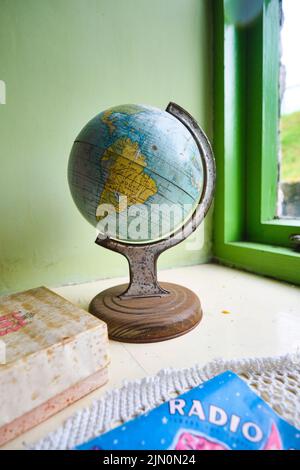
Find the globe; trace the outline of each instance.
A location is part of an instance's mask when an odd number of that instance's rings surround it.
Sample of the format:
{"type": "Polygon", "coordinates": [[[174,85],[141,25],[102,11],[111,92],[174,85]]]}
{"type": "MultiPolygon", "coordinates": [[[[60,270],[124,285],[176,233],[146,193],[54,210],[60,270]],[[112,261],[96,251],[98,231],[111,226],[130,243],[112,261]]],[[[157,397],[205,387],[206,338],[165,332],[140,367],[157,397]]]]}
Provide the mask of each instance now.
{"type": "Polygon", "coordinates": [[[178,119],[168,112],[150,106],[129,104],[111,108],[99,114],[89,121],[76,138],[71,151],[68,168],[68,180],[72,196],[77,207],[84,217],[104,235],[124,242],[137,243],[151,242],[167,237],[183,225],[190,218],[201,198],[204,178],[201,154],[191,133],[178,119]]]}

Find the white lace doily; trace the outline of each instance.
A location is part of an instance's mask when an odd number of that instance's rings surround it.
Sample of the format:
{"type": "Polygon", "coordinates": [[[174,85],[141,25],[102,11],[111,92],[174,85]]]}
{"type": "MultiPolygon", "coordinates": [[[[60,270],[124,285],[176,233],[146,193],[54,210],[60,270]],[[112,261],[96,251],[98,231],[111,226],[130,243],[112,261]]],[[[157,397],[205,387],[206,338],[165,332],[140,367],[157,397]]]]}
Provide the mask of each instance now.
{"type": "Polygon", "coordinates": [[[106,392],[102,398],[93,402],[88,408],[82,409],[66,420],[62,426],[36,443],[26,447],[37,450],[56,450],[70,449],[96,436],[153,408],[175,396],[184,392],[229,369],[237,373],[243,379],[280,415],[289,422],[298,428],[300,427],[300,354],[271,358],[263,358],[236,360],[230,361],[216,360],[203,367],[195,366],[188,369],[176,370],[161,370],[157,375],[132,382],[126,382],[120,389],[116,389],[106,392]]]}

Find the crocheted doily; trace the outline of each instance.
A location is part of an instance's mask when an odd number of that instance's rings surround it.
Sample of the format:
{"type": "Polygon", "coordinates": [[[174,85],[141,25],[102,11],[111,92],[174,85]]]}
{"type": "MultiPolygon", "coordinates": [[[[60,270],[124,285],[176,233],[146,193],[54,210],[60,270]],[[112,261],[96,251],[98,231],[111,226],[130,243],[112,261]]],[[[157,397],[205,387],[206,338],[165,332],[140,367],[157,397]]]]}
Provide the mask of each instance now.
{"type": "Polygon", "coordinates": [[[102,398],[95,401],[88,408],[82,409],[66,420],[62,426],[28,448],[38,450],[70,449],[118,425],[127,421],[196,386],[226,370],[231,370],[236,373],[281,416],[296,427],[300,428],[300,354],[272,358],[261,358],[226,361],[216,360],[203,367],[197,365],[188,369],[176,370],[169,369],[160,371],[157,375],[132,382],[125,382],[121,388],[106,392],[102,398]]]}

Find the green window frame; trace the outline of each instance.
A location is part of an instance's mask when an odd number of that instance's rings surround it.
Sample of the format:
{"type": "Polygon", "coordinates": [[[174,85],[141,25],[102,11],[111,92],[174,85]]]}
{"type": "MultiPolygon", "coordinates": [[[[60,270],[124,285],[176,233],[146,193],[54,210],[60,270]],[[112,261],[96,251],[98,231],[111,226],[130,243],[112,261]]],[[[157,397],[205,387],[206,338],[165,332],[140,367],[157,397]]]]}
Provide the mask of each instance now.
{"type": "Polygon", "coordinates": [[[217,168],[217,181],[214,216],[214,255],[217,260],[226,264],[300,285],[300,253],[293,250],[289,238],[292,233],[300,233],[300,220],[275,219],[277,194],[278,163],[279,59],[280,10],[279,0],[264,0],[262,15],[246,28],[237,27],[226,23],[224,12],[224,0],[214,0],[214,140],[214,146],[217,168]]]}

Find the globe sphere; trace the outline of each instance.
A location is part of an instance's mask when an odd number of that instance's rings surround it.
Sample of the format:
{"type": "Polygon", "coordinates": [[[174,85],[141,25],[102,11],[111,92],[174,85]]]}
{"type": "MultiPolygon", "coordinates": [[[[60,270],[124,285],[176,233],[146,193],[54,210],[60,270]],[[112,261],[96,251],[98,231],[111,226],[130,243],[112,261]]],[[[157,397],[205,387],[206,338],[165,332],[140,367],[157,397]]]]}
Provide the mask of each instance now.
{"type": "Polygon", "coordinates": [[[68,180],[72,196],[77,207],[83,216],[104,235],[124,242],[137,243],[151,242],[165,238],[184,225],[191,216],[200,200],[203,189],[203,167],[200,152],[193,137],[187,128],[170,113],[150,106],[129,104],[111,108],[99,114],[89,121],[76,138],[71,151],[68,168],[68,180]]]}

